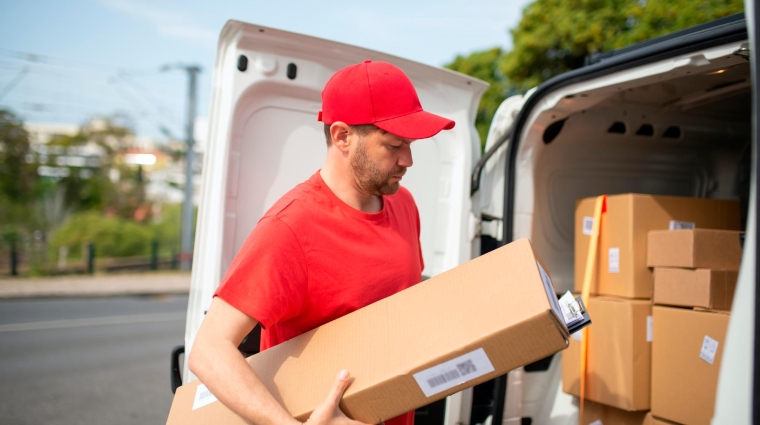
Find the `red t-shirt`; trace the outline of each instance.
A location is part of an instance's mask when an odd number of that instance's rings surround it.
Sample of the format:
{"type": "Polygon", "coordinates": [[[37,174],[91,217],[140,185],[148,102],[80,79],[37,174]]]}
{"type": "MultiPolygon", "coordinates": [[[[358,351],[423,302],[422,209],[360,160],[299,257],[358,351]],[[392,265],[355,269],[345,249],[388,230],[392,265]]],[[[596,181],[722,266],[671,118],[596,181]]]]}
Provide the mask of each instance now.
{"type": "MultiPolygon", "coordinates": [[[[262,326],[261,350],[264,350],[421,282],[423,263],[419,239],[420,231],[419,214],[411,194],[403,186],[395,195],[383,196],[383,209],[377,213],[364,213],[344,203],[326,186],[318,171],[307,181],[298,185],[286,194],[262,217],[237,254],[215,294],[239,310],[256,319],[262,326]]],[[[414,425],[414,411],[385,422],[388,425],[414,425]]]]}

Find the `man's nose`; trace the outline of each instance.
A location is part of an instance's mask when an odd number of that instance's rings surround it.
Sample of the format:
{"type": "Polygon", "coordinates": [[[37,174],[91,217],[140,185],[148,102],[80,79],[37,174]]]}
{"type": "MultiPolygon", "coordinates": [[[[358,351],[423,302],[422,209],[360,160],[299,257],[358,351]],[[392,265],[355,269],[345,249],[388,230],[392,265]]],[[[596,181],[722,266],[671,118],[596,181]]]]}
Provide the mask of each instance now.
{"type": "Polygon", "coordinates": [[[412,154],[410,144],[405,143],[401,151],[401,154],[397,163],[400,166],[410,168],[413,164],[412,154]]]}

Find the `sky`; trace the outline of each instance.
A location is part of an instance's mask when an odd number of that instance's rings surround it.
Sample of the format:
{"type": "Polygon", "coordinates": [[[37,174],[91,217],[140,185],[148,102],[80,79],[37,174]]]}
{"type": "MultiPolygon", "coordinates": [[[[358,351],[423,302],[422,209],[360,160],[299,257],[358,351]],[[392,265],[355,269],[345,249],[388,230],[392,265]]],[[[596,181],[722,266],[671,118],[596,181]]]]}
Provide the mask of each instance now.
{"type": "Polygon", "coordinates": [[[202,69],[198,90],[198,115],[201,121],[208,116],[212,72],[218,35],[227,20],[232,19],[356,45],[440,67],[458,55],[496,46],[508,48],[512,45],[509,30],[518,24],[523,9],[531,0],[472,0],[468,1],[430,0],[369,2],[220,0],[216,1],[168,0],[1,0],[0,5],[0,108],[10,109],[26,121],[81,124],[94,116],[127,115],[138,135],[166,139],[159,129],[166,128],[176,138],[182,138],[186,111],[187,75],[179,69],[160,71],[165,64],[199,65],[202,69]]]}

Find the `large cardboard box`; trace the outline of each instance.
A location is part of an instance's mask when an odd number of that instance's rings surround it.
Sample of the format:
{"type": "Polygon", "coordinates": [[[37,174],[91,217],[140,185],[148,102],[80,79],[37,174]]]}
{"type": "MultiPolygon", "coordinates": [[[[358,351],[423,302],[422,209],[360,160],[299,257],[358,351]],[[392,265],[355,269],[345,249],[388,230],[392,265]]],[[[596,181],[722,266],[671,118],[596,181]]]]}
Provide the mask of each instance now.
{"type": "MultiPolygon", "coordinates": [[[[567,347],[569,335],[548,274],[526,238],[494,251],[249,358],[248,362],[278,402],[298,420],[306,420],[315,407],[325,399],[339,369],[348,369],[355,379],[344,395],[340,407],[351,418],[373,424],[399,415],[553,354],[567,347]]],[[[176,392],[167,423],[171,425],[218,424],[228,425],[245,423],[195,381],[180,387],[176,392]]]]}
{"type": "MultiPolygon", "coordinates": [[[[651,334],[649,326],[651,322],[651,305],[649,300],[637,300],[606,297],[591,297],[587,307],[594,324],[588,328],[588,348],[585,399],[630,411],[648,410],[650,406],[650,388],[651,334]]],[[[571,339],[569,348],[562,354],[562,369],[563,391],[572,395],[580,396],[580,341],[574,339],[582,334],[576,332],[571,339]]]]}
{"type": "Polygon", "coordinates": [[[646,419],[648,411],[637,411],[631,412],[596,403],[586,400],[584,404],[584,419],[580,422],[584,425],[647,425],[646,419]]]}
{"type": "Polygon", "coordinates": [[[653,303],[659,305],[668,305],[688,307],[699,307],[718,310],[730,310],[732,303],[738,277],[738,271],[700,269],[662,268],[658,267],[654,269],[654,288],[653,303]]]}
{"type": "Polygon", "coordinates": [[[667,267],[702,268],[738,271],[741,264],[742,250],[740,238],[743,232],[708,229],[693,229],[691,230],[663,231],[653,231],[649,233],[647,251],[647,266],[652,267],[667,267]]]}
{"type": "Polygon", "coordinates": [[[657,306],[653,306],[654,333],[652,347],[652,414],[660,418],[687,425],[710,424],[714,411],[717,383],[728,324],[730,315],[724,313],[657,306]]]}
{"type": "MultiPolygon", "coordinates": [[[[738,200],[721,200],[636,194],[608,195],[606,212],[602,220],[597,266],[597,279],[591,286],[591,294],[635,298],[652,298],[653,273],[647,266],[647,235],[649,231],[689,227],[734,230],[740,230],[740,204],[738,200]]],[[[575,291],[581,292],[585,270],[595,198],[587,198],[576,203],[575,226],[575,291]]]]}

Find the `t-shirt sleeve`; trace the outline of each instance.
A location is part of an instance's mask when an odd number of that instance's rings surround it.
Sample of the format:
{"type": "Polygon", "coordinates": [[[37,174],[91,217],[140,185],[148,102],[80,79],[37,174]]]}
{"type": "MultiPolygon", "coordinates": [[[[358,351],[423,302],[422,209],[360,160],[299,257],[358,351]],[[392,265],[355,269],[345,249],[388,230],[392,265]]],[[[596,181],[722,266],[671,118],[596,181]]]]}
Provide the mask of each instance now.
{"type": "Polygon", "coordinates": [[[264,217],[257,225],[248,237],[233,261],[215,294],[240,311],[254,318],[266,329],[278,322],[297,316],[301,310],[306,297],[308,273],[303,252],[294,232],[277,217],[264,217]]]}

